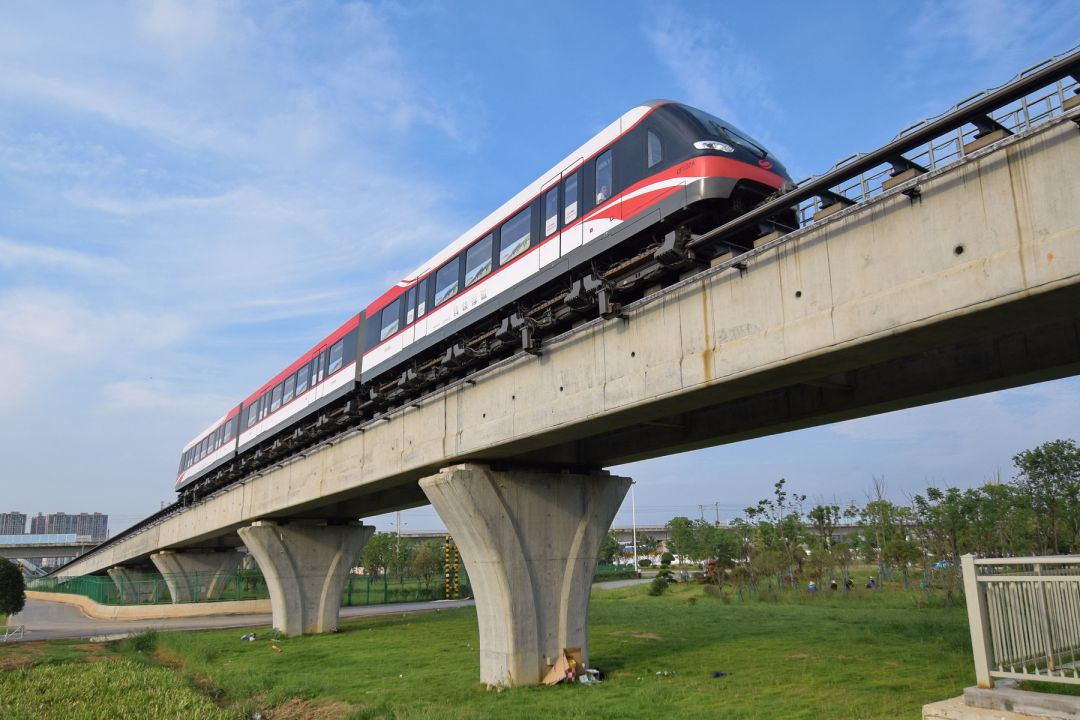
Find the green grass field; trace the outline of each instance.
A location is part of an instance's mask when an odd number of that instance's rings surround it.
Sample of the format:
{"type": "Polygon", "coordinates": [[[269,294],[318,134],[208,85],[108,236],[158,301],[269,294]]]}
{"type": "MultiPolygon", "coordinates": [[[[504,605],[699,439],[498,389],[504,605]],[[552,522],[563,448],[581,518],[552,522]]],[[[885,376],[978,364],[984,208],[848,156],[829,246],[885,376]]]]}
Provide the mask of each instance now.
{"type": "Polygon", "coordinates": [[[340,634],[273,640],[268,629],[256,629],[256,642],[240,642],[244,630],[159,634],[155,642],[128,642],[78,656],[77,645],[67,643],[68,657],[26,658],[0,677],[0,717],[73,718],[110,716],[60,711],[60,703],[23,716],[28,689],[49,682],[36,676],[69,667],[74,683],[88,673],[117,668],[116,691],[135,706],[147,708],[143,718],[250,717],[257,710],[266,718],[697,718],[918,718],[922,704],[957,695],[974,680],[965,610],[925,603],[925,595],[895,591],[783,595],[773,601],[727,602],[705,594],[701,585],[684,585],[660,597],[648,597],[643,586],[594,593],[590,615],[590,661],[609,675],[603,684],[487,691],[478,683],[477,626],[473,609],[344,621],[340,634]],[[224,714],[197,714],[192,703],[211,699],[224,714]],[[155,701],[169,693],[187,693],[172,709],[155,701]],[[146,672],[145,683],[125,680],[146,672]],[[108,661],[88,664],[85,659],[101,657],[108,661]]]}

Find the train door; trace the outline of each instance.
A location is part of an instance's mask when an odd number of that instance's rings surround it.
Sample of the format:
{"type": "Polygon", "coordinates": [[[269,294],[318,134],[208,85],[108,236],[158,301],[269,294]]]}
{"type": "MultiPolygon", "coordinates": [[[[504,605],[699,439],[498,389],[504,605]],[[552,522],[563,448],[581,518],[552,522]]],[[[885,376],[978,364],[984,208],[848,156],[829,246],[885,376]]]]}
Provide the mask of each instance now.
{"type": "Polygon", "coordinates": [[[560,173],[560,187],[561,209],[559,221],[562,228],[560,239],[560,254],[565,255],[582,244],[582,225],[581,218],[583,203],[583,182],[582,177],[583,159],[578,159],[560,173]]]}
{"type": "Polygon", "coordinates": [[[539,266],[543,268],[560,257],[559,228],[562,209],[560,201],[562,177],[560,173],[543,184],[541,192],[541,198],[539,266]]]}
{"type": "Polygon", "coordinates": [[[312,377],[311,381],[313,390],[312,397],[313,401],[319,400],[326,394],[326,390],[323,384],[327,376],[327,367],[328,347],[327,343],[319,346],[313,358],[312,377]]]}

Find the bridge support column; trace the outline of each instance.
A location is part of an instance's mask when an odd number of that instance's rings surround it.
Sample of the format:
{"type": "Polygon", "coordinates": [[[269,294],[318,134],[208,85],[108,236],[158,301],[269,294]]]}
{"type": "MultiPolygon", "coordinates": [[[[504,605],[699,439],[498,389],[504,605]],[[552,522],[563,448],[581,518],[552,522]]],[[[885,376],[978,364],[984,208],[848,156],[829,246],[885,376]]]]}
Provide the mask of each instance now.
{"type": "Polygon", "coordinates": [[[184,603],[216,600],[220,598],[229,580],[233,577],[242,559],[241,553],[234,550],[221,551],[162,551],[151,555],[150,559],[163,577],[169,589],[173,603],[184,603]]]}
{"type": "Polygon", "coordinates": [[[272,521],[259,521],[237,531],[261,569],[270,593],[274,628],[288,636],[331,631],[337,627],[342,593],[347,576],[361,550],[374,531],[374,527],[354,522],[341,525],[330,525],[323,521],[295,521],[288,524],[278,524],[272,521]]]}
{"type": "Polygon", "coordinates": [[[144,579],[138,579],[131,569],[120,566],[115,566],[106,571],[119,590],[122,602],[126,604],[138,604],[154,602],[158,600],[157,593],[158,582],[149,581],[144,579]]]}
{"type": "Polygon", "coordinates": [[[587,665],[587,618],[590,590],[600,546],[632,480],[599,472],[588,475],[529,470],[495,471],[480,464],[455,465],[419,482],[460,549],[474,593],[479,623],[481,682],[495,686],[538,685],[563,648],[579,647],[587,665]]]}

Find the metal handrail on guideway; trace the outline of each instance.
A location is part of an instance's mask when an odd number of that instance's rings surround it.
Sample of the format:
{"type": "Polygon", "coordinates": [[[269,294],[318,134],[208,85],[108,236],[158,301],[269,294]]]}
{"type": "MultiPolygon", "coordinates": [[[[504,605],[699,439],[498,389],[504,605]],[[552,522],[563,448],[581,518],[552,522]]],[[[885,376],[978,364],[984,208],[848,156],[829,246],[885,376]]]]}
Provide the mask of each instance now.
{"type": "MultiPolygon", "coordinates": [[[[783,226],[781,219],[797,205],[802,228],[823,216],[821,210],[836,205],[851,206],[883,192],[885,182],[909,171],[913,179],[930,170],[943,167],[964,159],[964,138],[980,139],[999,131],[1006,135],[1037,125],[1080,105],[1080,45],[1063,54],[1052,57],[1025,70],[1004,85],[972,95],[941,115],[908,126],[886,145],[872,152],[852,155],[839,162],[827,173],[801,181],[795,187],[724,224],[691,240],[688,248],[710,243],[722,243],[726,238],[738,236],[758,225],[761,236],[777,230],[779,236],[797,229],[783,226]],[[941,155],[941,149],[956,148],[941,155]]],[[[187,508],[178,502],[162,509],[92,549],[79,558],[84,559],[119,541],[144,530],[187,508]]],[[[738,256],[727,262],[732,266],[741,267],[738,256]]],[[[913,196],[918,194],[917,187],[904,191],[913,196]]]]}

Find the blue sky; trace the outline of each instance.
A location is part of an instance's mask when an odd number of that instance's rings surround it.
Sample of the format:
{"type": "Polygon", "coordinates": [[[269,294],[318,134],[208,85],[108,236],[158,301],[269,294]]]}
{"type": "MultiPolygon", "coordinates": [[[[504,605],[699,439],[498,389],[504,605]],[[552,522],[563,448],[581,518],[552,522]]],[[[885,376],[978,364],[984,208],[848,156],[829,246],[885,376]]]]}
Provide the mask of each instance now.
{"type": "MultiPolygon", "coordinates": [[[[874,149],[901,129],[1080,41],[1080,17],[1073,2],[823,3],[621,3],[246,3],[151,0],[134,3],[8,3],[0,11],[0,377],[7,379],[0,400],[3,505],[26,512],[96,510],[112,514],[114,531],[144,516],[169,499],[179,450],[187,440],[303,350],[620,114],[646,98],[677,98],[727,117],[765,142],[797,178],[820,172],[855,151],[874,149]]],[[[873,475],[884,476],[896,500],[931,483],[967,486],[999,474],[1008,479],[1014,452],[1057,437],[1080,437],[1080,382],[1072,379],[616,468],[636,478],[639,522],[656,523],[720,503],[723,518],[765,495],[779,476],[813,499],[862,500],[873,475]]],[[[440,526],[431,508],[403,513],[406,530],[440,526]]],[[[629,523],[628,503],[616,523],[629,523]]]]}

